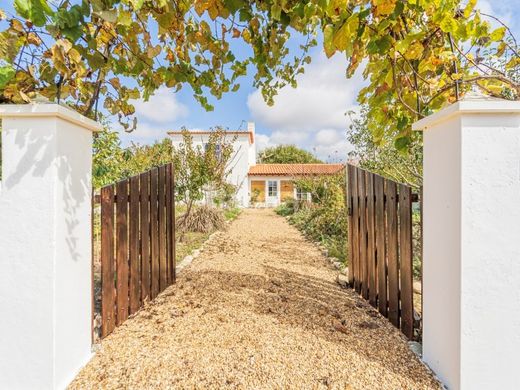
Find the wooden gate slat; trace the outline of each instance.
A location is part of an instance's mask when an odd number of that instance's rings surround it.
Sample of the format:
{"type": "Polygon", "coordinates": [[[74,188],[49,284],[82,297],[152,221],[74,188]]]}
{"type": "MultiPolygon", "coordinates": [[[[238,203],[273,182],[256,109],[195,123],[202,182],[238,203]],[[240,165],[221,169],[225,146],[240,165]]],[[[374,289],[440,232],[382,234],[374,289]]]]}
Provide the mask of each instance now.
{"type": "Polygon", "coordinates": [[[129,179],[129,245],[130,282],[129,287],[129,293],[130,307],[129,314],[133,314],[139,309],[141,304],[140,297],[140,275],[139,252],[139,180],[139,176],[134,176],[129,179]]]}
{"type": "Polygon", "coordinates": [[[349,262],[348,267],[348,281],[350,286],[354,286],[354,276],[352,263],[353,263],[354,246],[353,227],[353,214],[354,210],[353,199],[352,195],[353,189],[353,177],[355,173],[353,165],[347,164],[347,187],[346,202],[348,230],[348,246],[347,250],[349,262]]]}
{"type": "Polygon", "coordinates": [[[366,198],[367,194],[366,191],[365,174],[363,170],[359,169],[358,172],[359,206],[360,220],[360,226],[359,230],[360,238],[359,237],[360,246],[359,265],[361,288],[361,293],[364,299],[368,299],[368,289],[367,248],[367,221],[366,198]]]}
{"type": "Polygon", "coordinates": [[[129,302],[128,291],[129,276],[128,257],[128,180],[117,182],[117,202],[116,211],[117,215],[116,219],[117,237],[117,242],[116,246],[117,250],[116,256],[117,260],[117,325],[119,325],[128,318],[128,306],[129,302]]]}
{"type": "Polygon", "coordinates": [[[158,203],[159,229],[158,237],[159,239],[159,286],[160,292],[164,290],[166,286],[167,269],[166,268],[166,225],[165,194],[165,167],[161,166],[159,169],[158,203]]]}
{"type": "Polygon", "coordinates": [[[151,214],[150,218],[151,222],[150,225],[151,255],[151,295],[152,299],[158,295],[159,291],[159,239],[158,232],[159,234],[158,209],[158,169],[154,168],[151,172],[150,200],[151,202],[150,206],[151,214]]]}
{"type": "Polygon", "coordinates": [[[114,270],[115,272],[114,261],[114,185],[103,187],[100,194],[101,202],[101,292],[101,317],[102,321],[101,330],[101,336],[104,337],[112,332],[115,327],[116,316],[115,311],[114,270]]]}
{"type": "Polygon", "coordinates": [[[367,198],[367,257],[368,289],[368,295],[369,303],[376,308],[377,302],[376,270],[375,238],[375,210],[374,177],[372,173],[366,171],[365,174],[367,198]]]}
{"type": "Polygon", "coordinates": [[[400,240],[399,244],[400,260],[400,276],[401,330],[408,338],[413,338],[413,286],[412,263],[412,209],[411,188],[402,184],[399,187],[399,228],[400,240]]]}
{"type": "Polygon", "coordinates": [[[166,285],[171,285],[173,277],[171,265],[171,257],[173,252],[171,239],[172,233],[172,221],[171,217],[172,213],[171,186],[171,164],[167,164],[165,168],[165,200],[166,212],[165,216],[166,224],[166,276],[166,285]]]}
{"type": "Polygon", "coordinates": [[[171,260],[172,278],[172,282],[175,282],[176,278],[176,228],[175,205],[175,175],[174,168],[173,164],[169,164],[171,165],[171,185],[170,189],[171,193],[171,200],[172,206],[171,210],[172,228],[171,234],[172,250],[171,260]]]}
{"type": "Polygon", "coordinates": [[[356,292],[360,292],[359,262],[359,254],[360,248],[359,241],[359,203],[358,180],[357,167],[353,167],[352,184],[353,213],[352,218],[352,232],[353,250],[351,258],[352,273],[354,278],[354,288],[356,292]]]}
{"type": "Polygon", "coordinates": [[[397,199],[397,186],[395,182],[389,180],[385,180],[386,209],[387,225],[387,241],[388,271],[388,317],[392,324],[399,328],[399,276],[398,253],[398,240],[397,199]]]}
{"type": "Polygon", "coordinates": [[[376,250],[376,258],[378,278],[378,307],[379,311],[383,316],[387,317],[387,277],[386,254],[385,201],[384,203],[384,179],[380,176],[376,175],[374,179],[375,195],[376,202],[375,200],[376,250]]]}
{"type": "Polygon", "coordinates": [[[142,303],[150,299],[150,199],[149,201],[150,193],[150,172],[146,172],[140,175],[140,232],[141,244],[140,248],[141,266],[141,297],[142,303]]]}

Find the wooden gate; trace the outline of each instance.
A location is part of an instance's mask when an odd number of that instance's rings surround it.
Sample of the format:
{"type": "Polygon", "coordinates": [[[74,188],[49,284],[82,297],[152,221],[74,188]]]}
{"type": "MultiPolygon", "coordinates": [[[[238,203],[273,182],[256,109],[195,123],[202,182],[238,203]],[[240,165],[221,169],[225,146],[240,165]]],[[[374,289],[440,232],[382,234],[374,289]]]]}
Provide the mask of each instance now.
{"type": "Polygon", "coordinates": [[[153,299],[162,291],[175,281],[175,218],[174,195],[174,175],[171,163],[101,188],[100,195],[95,200],[101,204],[101,248],[100,252],[101,272],[101,337],[108,335],[131,315],[140,309],[146,301],[153,299]]]}
{"type": "Polygon", "coordinates": [[[412,245],[412,192],[411,187],[387,179],[352,165],[348,165],[347,175],[347,189],[350,263],[348,272],[350,285],[374,306],[409,338],[413,338],[414,332],[412,245]]]}

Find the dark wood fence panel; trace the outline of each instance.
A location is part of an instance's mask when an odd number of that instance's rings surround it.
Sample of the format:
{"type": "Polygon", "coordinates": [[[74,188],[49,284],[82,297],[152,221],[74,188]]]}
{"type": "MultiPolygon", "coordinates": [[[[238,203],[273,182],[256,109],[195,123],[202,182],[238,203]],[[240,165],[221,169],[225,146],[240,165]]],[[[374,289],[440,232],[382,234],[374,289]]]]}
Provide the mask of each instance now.
{"type": "Polygon", "coordinates": [[[142,307],[145,302],[156,297],[162,291],[175,281],[175,227],[173,166],[169,164],[122,181],[102,188],[98,201],[101,203],[101,337],[105,337],[128,318],[142,307]]]}
{"type": "Polygon", "coordinates": [[[347,174],[347,194],[349,233],[349,281],[352,287],[375,307],[408,337],[414,338],[413,280],[412,209],[412,191],[410,187],[381,177],[352,165],[348,165],[347,174]]]}
{"type": "Polygon", "coordinates": [[[116,214],[117,237],[116,242],[116,273],[117,282],[116,286],[117,302],[117,325],[123,323],[128,317],[128,276],[129,278],[128,256],[128,180],[117,183],[116,214]]]}
{"type": "Polygon", "coordinates": [[[387,232],[387,266],[388,288],[388,319],[397,327],[399,327],[399,279],[398,244],[398,222],[397,185],[394,181],[386,180],[385,181],[386,224],[387,232]]]}
{"type": "Polygon", "coordinates": [[[413,248],[412,241],[412,192],[410,187],[400,184],[399,187],[399,201],[400,223],[399,227],[400,235],[400,273],[400,287],[401,317],[401,328],[404,334],[411,338],[413,335],[413,324],[414,320],[413,309],[413,268],[412,264],[413,260],[412,252],[413,248]]]}
{"type": "Polygon", "coordinates": [[[145,172],[140,175],[140,191],[141,195],[140,202],[140,231],[141,243],[140,250],[141,272],[141,301],[145,302],[150,300],[151,280],[150,275],[151,269],[150,258],[151,260],[150,251],[150,172],[145,172]]]}
{"type": "Polygon", "coordinates": [[[151,210],[150,231],[151,243],[151,298],[153,299],[158,295],[159,291],[159,243],[158,228],[159,224],[158,209],[158,169],[154,168],[151,172],[151,200],[150,204],[151,210]]]}
{"type": "Polygon", "coordinates": [[[165,200],[165,188],[166,184],[165,179],[165,167],[163,166],[159,168],[158,191],[158,209],[159,232],[158,236],[159,240],[159,291],[163,291],[166,286],[166,278],[167,274],[166,263],[166,224],[165,217],[166,219],[165,200]]]}
{"type": "MultiPolygon", "coordinates": [[[[353,174],[354,166],[348,165],[346,170],[347,174],[346,209],[352,210],[353,206],[350,202],[353,200],[352,192],[353,182],[353,174]]],[[[355,252],[354,245],[354,241],[353,228],[348,228],[348,252],[347,256],[350,258],[350,262],[353,263],[353,256],[355,252]]],[[[351,227],[354,225],[353,219],[353,213],[349,211],[347,218],[347,222],[349,227],[351,227]]],[[[348,283],[352,286],[354,282],[354,277],[353,272],[348,272],[348,283]]]]}
{"type": "Polygon", "coordinates": [[[112,332],[116,324],[115,280],[114,245],[114,186],[110,185],[101,189],[101,258],[106,259],[101,264],[101,282],[103,287],[102,292],[102,318],[103,318],[101,331],[103,336],[112,332]]]}

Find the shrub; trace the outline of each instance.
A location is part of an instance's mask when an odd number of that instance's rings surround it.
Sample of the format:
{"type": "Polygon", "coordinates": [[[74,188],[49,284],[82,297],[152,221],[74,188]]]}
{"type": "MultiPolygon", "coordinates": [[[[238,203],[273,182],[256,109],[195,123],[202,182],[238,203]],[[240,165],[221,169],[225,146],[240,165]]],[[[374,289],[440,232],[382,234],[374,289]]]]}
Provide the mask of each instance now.
{"type": "Polygon", "coordinates": [[[278,214],[285,217],[294,214],[296,206],[296,202],[294,198],[291,198],[287,199],[276,208],[275,211],[278,214]]]}
{"type": "Polygon", "coordinates": [[[226,220],[231,221],[237,218],[240,213],[241,213],[241,209],[240,208],[235,206],[236,207],[229,207],[224,209],[223,214],[226,220]]]}
{"type": "Polygon", "coordinates": [[[280,205],[275,211],[280,215],[288,217],[288,221],[313,241],[317,241],[327,248],[329,255],[337,258],[343,262],[347,263],[347,211],[345,205],[344,188],[345,184],[343,174],[333,176],[311,177],[301,179],[297,182],[299,186],[312,194],[312,203],[306,202],[299,202],[291,198],[280,205]]]}
{"type": "Polygon", "coordinates": [[[191,213],[182,215],[177,219],[177,227],[183,231],[207,233],[217,230],[223,229],[225,226],[225,219],[222,211],[216,208],[204,205],[204,206],[195,207],[191,213]]]}

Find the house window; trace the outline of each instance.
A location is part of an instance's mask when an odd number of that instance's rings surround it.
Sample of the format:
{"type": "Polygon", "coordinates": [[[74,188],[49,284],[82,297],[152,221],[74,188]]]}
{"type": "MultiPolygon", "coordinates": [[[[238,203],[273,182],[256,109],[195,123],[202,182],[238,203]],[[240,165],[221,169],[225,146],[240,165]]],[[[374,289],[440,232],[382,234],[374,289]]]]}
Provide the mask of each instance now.
{"type": "MultiPolygon", "coordinates": [[[[220,161],[222,157],[222,145],[220,144],[216,144],[215,147],[215,155],[217,159],[218,160],[220,161]]],[[[208,143],[204,143],[203,145],[204,149],[204,152],[207,153],[209,149],[209,145],[208,143]]]]}
{"type": "Polygon", "coordinates": [[[278,190],[277,181],[268,181],[268,196],[271,197],[277,197],[278,193],[278,190]]]}
{"type": "Polygon", "coordinates": [[[299,201],[310,201],[311,199],[311,193],[298,188],[297,187],[296,194],[296,199],[299,201]]]}

